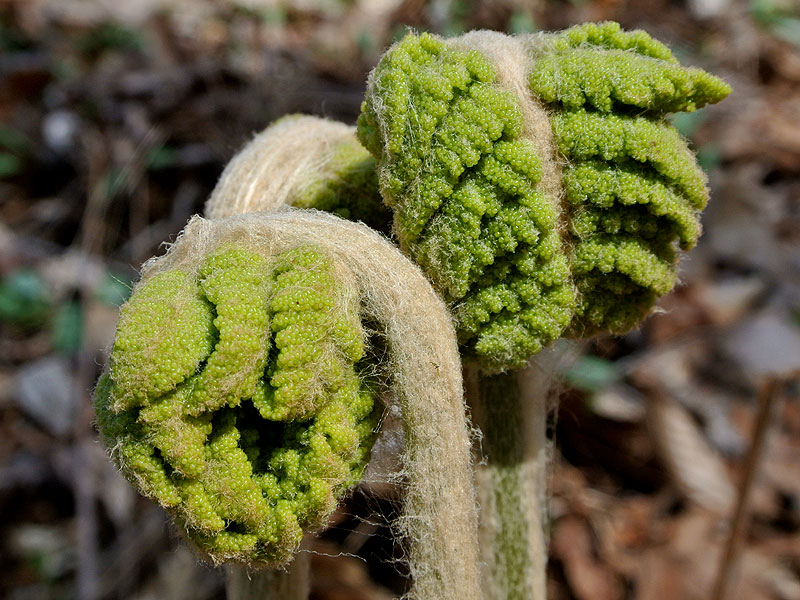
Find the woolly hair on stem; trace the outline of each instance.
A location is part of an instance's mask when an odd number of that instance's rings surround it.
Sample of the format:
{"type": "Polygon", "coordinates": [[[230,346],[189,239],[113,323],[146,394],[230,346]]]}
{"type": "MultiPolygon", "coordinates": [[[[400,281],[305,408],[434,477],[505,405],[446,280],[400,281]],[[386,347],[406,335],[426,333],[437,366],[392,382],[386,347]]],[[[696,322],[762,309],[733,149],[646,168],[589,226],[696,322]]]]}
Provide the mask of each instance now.
{"type": "Polygon", "coordinates": [[[484,579],[488,598],[542,598],[544,594],[543,506],[534,506],[522,484],[543,451],[523,441],[525,435],[544,440],[546,409],[526,424],[535,431],[522,430],[513,415],[531,415],[526,403],[546,404],[527,397],[516,376],[503,371],[522,367],[547,344],[560,336],[583,337],[604,332],[621,333],[636,325],[675,284],[680,251],[692,248],[700,232],[699,214],[708,200],[705,178],[687,144],[665,117],[672,111],[691,111],[724,98],[731,90],[724,82],[699,69],[681,66],[668,48],[642,31],[625,32],[615,22],[582,24],[562,32],[518,36],[482,31],[447,40],[428,34],[410,34],[390,48],[370,75],[358,127],[359,138],[377,160],[381,194],[394,214],[394,230],[404,250],[418,262],[453,309],[462,353],[479,373],[470,375],[469,400],[490,452],[478,475],[484,579]]]}
{"type": "MultiPolygon", "coordinates": [[[[378,416],[376,371],[389,374],[391,394],[400,405],[405,431],[404,475],[407,481],[404,514],[398,526],[410,542],[411,598],[479,598],[475,502],[471,476],[470,439],[464,411],[459,355],[448,311],[419,270],[385,239],[365,226],[319,212],[284,208],[264,213],[273,203],[255,195],[260,212],[210,219],[194,217],[165,255],[148,261],[128,303],[123,308],[108,369],[94,394],[98,425],[116,463],[138,490],[166,507],[198,550],[215,561],[232,561],[252,567],[281,565],[290,560],[304,532],[323,526],[341,494],[358,481],[365,467],[378,416]],[[378,328],[386,343],[385,364],[373,364],[362,322],[378,328]]],[[[223,203],[243,180],[224,176],[212,198],[223,203]]],[[[256,587],[243,585],[245,574],[237,573],[237,598],[247,597],[256,587]]],[[[244,189],[259,186],[263,170],[244,189]]],[[[271,585],[268,577],[258,576],[257,586],[271,585]]]]}
{"type": "Polygon", "coordinates": [[[307,115],[289,115],[278,120],[258,135],[230,161],[205,206],[205,216],[216,219],[232,215],[260,211],[270,211],[285,205],[327,211],[352,221],[362,221],[377,231],[385,231],[391,218],[389,211],[383,206],[378,189],[376,161],[355,138],[355,129],[342,123],[307,115]]]}

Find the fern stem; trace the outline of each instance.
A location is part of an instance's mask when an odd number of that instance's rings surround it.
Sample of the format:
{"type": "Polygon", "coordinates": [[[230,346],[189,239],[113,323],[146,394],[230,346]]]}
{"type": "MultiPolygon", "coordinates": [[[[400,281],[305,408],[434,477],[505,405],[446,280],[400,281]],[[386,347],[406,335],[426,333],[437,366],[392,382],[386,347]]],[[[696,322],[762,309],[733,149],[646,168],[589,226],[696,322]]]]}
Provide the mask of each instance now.
{"type": "Polygon", "coordinates": [[[284,569],[267,569],[256,571],[250,571],[245,566],[231,564],[226,569],[226,592],[227,600],[304,600],[308,597],[310,589],[310,553],[301,551],[297,553],[291,563],[284,569]]]}
{"type": "Polygon", "coordinates": [[[476,486],[480,509],[479,540],[485,598],[489,600],[544,600],[546,596],[547,537],[545,532],[547,519],[547,496],[546,491],[548,451],[547,433],[548,401],[551,391],[552,367],[557,355],[556,351],[545,351],[522,370],[492,375],[486,375],[473,368],[468,369],[465,376],[467,398],[475,424],[479,426],[483,435],[480,450],[483,458],[477,467],[476,486]]]}

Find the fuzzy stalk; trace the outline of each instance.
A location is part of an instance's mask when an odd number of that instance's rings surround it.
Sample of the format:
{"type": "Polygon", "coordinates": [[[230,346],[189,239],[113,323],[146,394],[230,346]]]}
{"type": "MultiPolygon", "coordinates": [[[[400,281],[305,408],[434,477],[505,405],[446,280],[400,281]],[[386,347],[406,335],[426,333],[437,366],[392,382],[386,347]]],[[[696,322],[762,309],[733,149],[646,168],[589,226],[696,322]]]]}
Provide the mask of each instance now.
{"type": "Polygon", "coordinates": [[[250,571],[245,567],[238,565],[229,565],[226,570],[226,596],[228,600],[287,600],[304,599],[308,597],[310,589],[310,555],[305,552],[299,552],[295,557],[292,562],[283,569],[270,569],[250,571]]]}
{"type": "Polygon", "coordinates": [[[547,532],[547,491],[548,453],[547,425],[553,394],[552,376],[554,364],[560,354],[554,349],[549,349],[536,356],[525,369],[495,374],[485,374],[472,365],[465,369],[465,389],[473,420],[483,433],[480,449],[481,458],[476,467],[475,481],[480,510],[479,536],[482,577],[485,599],[543,600],[546,596],[547,532]]]}
{"type": "Polygon", "coordinates": [[[380,201],[375,160],[356,140],[354,128],[314,117],[292,116],[283,119],[254,138],[227,166],[204,211],[214,219],[245,212],[278,212],[271,218],[291,221],[292,238],[305,237],[333,252],[356,273],[368,317],[384,326],[392,365],[387,367],[402,414],[405,443],[401,464],[405,490],[403,515],[395,526],[410,543],[408,564],[413,584],[408,598],[468,599],[481,597],[478,574],[477,516],[471,466],[471,432],[465,416],[460,358],[449,312],[420,271],[379,234],[321,214],[311,215],[279,212],[287,205],[322,210],[363,222],[379,231],[384,231],[390,214],[380,201]]]}

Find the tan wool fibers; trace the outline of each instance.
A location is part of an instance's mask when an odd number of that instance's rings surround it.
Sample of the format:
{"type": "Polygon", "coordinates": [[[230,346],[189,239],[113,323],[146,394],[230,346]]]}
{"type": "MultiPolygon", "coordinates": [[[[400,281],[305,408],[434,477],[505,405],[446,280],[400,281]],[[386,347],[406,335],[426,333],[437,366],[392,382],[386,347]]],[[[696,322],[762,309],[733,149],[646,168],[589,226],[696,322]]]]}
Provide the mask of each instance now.
{"type": "Polygon", "coordinates": [[[327,175],[332,161],[332,155],[340,145],[354,139],[354,128],[341,123],[307,115],[292,115],[281,119],[259,134],[227,164],[215,189],[206,203],[204,212],[207,217],[216,219],[256,211],[269,211],[282,206],[292,204],[293,199],[302,195],[306,188],[327,175]]]}
{"type": "MultiPolygon", "coordinates": [[[[260,252],[276,253],[302,244],[316,244],[329,254],[339,270],[348,272],[356,290],[342,290],[360,296],[363,320],[377,323],[387,339],[389,364],[379,367],[387,374],[392,389],[383,397],[397,402],[402,417],[405,441],[401,465],[405,493],[403,514],[397,523],[397,530],[410,541],[408,564],[413,584],[407,597],[422,600],[467,600],[481,598],[478,561],[477,514],[471,462],[471,432],[466,418],[460,359],[450,313],[419,268],[386,239],[362,224],[355,224],[321,212],[285,208],[315,180],[336,176],[331,166],[337,147],[354,141],[354,128],[312,116],[293,116],[282,119],[257,136],[227,166],[205,207],[208,219],[194,218],[164,260],[192,262],[192,256],[202,256],[223,240],[255,245],[260,252]]],[[[148,277],[154,265],[147,264],[142,277],[148,277]]]]}

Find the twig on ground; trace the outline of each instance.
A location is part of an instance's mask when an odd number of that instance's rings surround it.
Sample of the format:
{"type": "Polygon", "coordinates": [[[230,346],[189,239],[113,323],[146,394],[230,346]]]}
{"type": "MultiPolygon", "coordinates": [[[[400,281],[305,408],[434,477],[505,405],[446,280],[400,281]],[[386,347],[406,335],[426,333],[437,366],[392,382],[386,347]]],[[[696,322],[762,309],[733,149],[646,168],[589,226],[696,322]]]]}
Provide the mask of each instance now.
{"type": "Polygon", "coordinates": [[[746,456],[743,475],[739,486],[736,504],[731,523],[730,532],[721,561],[711,600],[723,600],[727,598],[736,570],[742,538],[748,522],[748,507],[754,480],[759,468],[778,409],[785,380],[778,377],[770,377],[761,384],[758,400],[758,412],[750,450],[746,456]]]}

